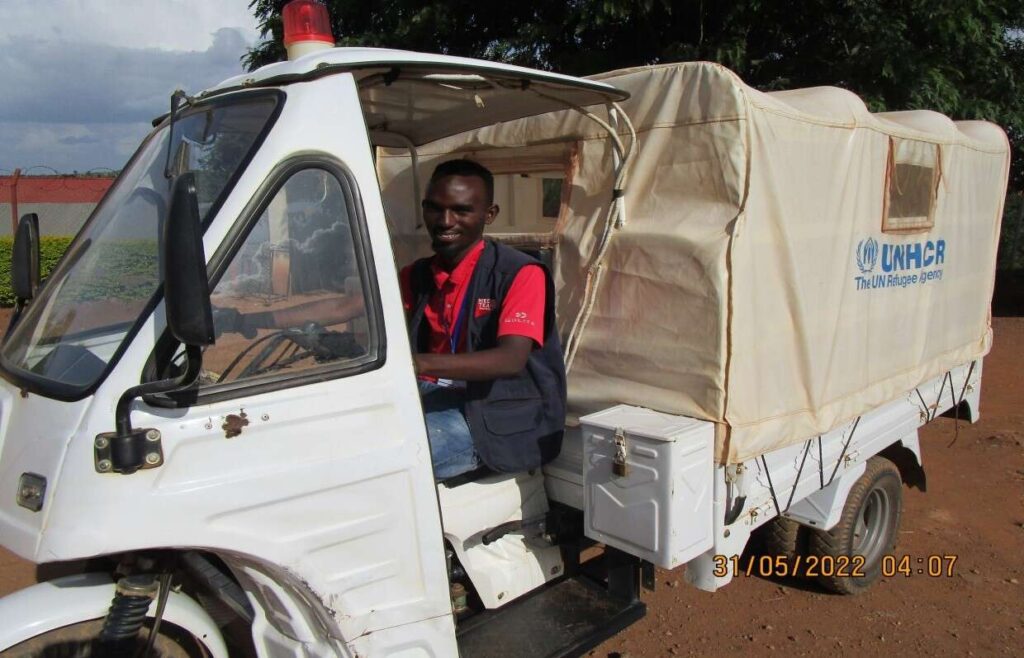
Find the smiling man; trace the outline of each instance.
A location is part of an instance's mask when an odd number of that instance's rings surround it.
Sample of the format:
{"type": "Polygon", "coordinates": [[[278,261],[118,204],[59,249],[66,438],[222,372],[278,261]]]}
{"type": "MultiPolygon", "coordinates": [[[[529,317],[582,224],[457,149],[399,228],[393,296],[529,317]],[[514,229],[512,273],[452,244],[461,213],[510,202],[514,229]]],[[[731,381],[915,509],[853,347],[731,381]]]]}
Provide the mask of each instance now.
{"type": "Polygon", "coordinates": [[[484,239],[484,228],[494,220],[500,209],[493,203],[493,175],[483,166],[470,160],[453,160],[440,164],[432,174],[423,203],[423,214],[436,256],[415,262],[401,271],[402,290],[427,425],[435,476],[439,479],[449,478],[485,465],[497,471],[516,472],[536,468],[558,455],[564,426],[566,390],[563,360],[554,320],[554,290],[550,274],[538,261],[514,249],[484,239]]]}

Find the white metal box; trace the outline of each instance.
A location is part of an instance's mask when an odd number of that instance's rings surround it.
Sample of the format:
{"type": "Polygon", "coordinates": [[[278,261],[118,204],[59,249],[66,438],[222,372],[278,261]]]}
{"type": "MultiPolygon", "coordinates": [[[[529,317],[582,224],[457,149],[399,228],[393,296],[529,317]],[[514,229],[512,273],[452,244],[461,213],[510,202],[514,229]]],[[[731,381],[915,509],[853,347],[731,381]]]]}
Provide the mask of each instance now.
{"type": "Polygon", "coordinates": [[[713,522],[712,518],[714,427],[713,423],[626,405],[619,405],[581,418],[583,440],[585,533],[588,537],[642,558],[664,568],[674,568],[709,550],[713,543],[713,522]],[[626,468],[623,475],[616,474],[617,451],[626,468]]]}

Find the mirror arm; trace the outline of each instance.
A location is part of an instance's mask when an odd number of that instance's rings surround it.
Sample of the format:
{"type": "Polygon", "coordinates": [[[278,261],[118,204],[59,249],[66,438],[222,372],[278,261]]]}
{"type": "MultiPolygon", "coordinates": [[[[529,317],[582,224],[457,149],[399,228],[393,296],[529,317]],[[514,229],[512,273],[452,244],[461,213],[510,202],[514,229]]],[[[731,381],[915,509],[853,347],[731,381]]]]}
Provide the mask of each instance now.
{"type": "Polygon", "coordinates": [[[202,358],[202,348],[197,345],[186,345],[186,352],[187,361],[185,371],[179,377],[144,383],[127,389],[121,396],[118,401],[115,414],[116,432],[118,436],[126,436],[133,432],[130,419],[131,405],[134,400],[145,395],[166,393],[186,388],[197,380],[201,370],[202,358]]]}
{"type": "Polygon", "coordinates": [[[3,337],[4,342],[10,335],[16,326],[25,307],[24,301],[17,299],[16,300],[15,306],[11,316],[6,330],[3,337]]]}

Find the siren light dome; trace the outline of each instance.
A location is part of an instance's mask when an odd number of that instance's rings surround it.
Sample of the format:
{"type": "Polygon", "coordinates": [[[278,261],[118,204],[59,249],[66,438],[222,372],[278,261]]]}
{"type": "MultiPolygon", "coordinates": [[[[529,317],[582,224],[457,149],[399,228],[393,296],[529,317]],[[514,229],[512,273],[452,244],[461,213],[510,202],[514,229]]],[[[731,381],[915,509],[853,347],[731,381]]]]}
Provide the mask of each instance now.
{"type": "Polygon", "coordinates": [[[326,5],[315,0],[294,0],[283,7],[282,16],[284,27],[284,44],[288,52],[288,59],[294,59],[307,53],[335,46],[330,23],[330,18],[326,5]]]}

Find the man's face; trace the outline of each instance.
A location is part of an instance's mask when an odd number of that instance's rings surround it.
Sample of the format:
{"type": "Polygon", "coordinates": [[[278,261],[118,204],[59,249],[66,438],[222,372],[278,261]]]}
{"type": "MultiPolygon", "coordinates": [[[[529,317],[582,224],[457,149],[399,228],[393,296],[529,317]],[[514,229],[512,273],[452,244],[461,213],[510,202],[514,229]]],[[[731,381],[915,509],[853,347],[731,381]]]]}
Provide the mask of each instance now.
{"type": "Polygon", "coordinates": [[[423,218],[431,237],[433,250],[445,260],[453,264],[457,263],[482,236],[486,225],[494,221],[499,209],[488,200],[484,181],[476,176],[462,176],[454,175],[440,178],[431,183],[422,202],[423,218]]]}

